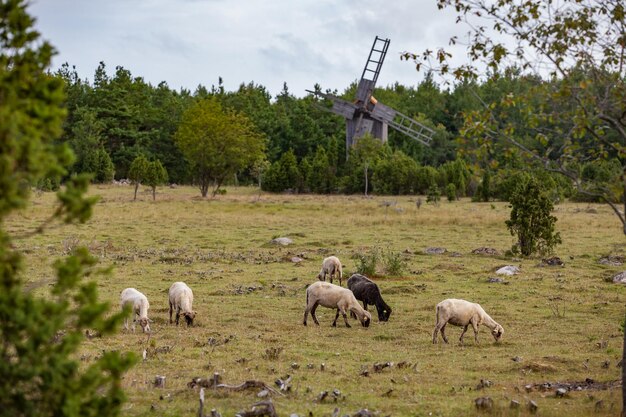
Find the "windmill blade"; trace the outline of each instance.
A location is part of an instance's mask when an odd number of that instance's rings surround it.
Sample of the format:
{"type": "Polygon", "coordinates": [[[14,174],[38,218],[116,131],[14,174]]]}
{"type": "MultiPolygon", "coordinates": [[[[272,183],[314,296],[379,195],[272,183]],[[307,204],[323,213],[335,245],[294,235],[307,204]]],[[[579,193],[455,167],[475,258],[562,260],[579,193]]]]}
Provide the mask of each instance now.
{"type": "Polygon", "coordinates": [[[371,117],[384,123],[386,123],[397,131],[401,132],[415,140],[420,142],[425,145],[429,146],[435,133],[435,131],[426,126],[380,102],[377,102],[374,106],[370,113],[371,117]]]}
{"type": "Polygon", "coordinates": [[[357,94],[357,103],[362,105],[368,103],[373,91],[379,75],[390,43],[390,39],[384,39],[376,36],[367,60],[360,80],[358,85],[357,94]]]}
{"type": "Polygon", "coordinates": [[[364,114],[360,114],[356,121],[354,136],[358,138],[362,137],[367,134],[372,132],[372,129],[374,121],[368,117],[364,117],[364,114]]]}
{"type": "Polygon", "coordinates": [[[355,115],[356,111],[358,107],[354,104],[338,97],[328,94],[317,91],[306,90],[306,91],[315,95],[316,96],[321,97],[332,102],[332,107],[328,108],[323,106],[319,106],[323,109],[342,116],[347,119],[353,119],[355,115]]]}

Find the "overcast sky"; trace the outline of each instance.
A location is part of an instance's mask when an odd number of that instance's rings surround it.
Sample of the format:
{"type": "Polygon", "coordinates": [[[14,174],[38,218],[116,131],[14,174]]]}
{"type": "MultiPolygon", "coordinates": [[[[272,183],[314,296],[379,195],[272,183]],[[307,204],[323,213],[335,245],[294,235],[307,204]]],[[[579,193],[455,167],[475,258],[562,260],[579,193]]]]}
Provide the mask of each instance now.
{"type": "Polygon", "coordinates": [[[79,76],[91,80],[99,62],[104,60],[109,75],[113,75],[117,65],[155,85],[164,80],[173,89],[187,88],[193,92],[200,83],[210,89],[222,76],[226,90],[234,90],[242,83],[253,81],[266,87],[273,96],[279,93],[285,81],[293,95],[302,96],[318,82],[324,89],[337,89],[341,92],[353,81],[359,78],[376,35],[390,39],[391,43],[377,85],[384,86],[398,82],[407,86],[415,86],[424,76],[416,71],[413,63],[399,60],[401,51],[418,51],[446,46],[450,36],[464,29],[454,24],[455,16],[451,11],[439,11],[434,0],[183,0],[32,0],[28,11],[37,18],[36,27],[59,51],[53,62],[54,70],[65,62],[76,66],[79,76]]]}

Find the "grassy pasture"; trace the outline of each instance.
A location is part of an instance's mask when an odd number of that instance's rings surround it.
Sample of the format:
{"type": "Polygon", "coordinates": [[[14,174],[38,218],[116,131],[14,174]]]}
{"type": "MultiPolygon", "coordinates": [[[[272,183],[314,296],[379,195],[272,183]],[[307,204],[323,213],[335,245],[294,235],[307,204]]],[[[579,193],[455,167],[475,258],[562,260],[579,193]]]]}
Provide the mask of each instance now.
{"type": "MultiPolygon", "coordinates": [[[[473,249],[485,246],[504,252],[514,241],[503,224],[510,214],[506,203],[442,202],[438,208],[424,203],[418,211],[413,197],[391,197],[262,195],[259,201],[253,188],[228,189],[228,194],[212,201],[202,200],[194,187],[160,188],[156,202],[145,192],[133,203],[131,187],[92,187],[101,198],[89,224],[51,229],[44,234],[18,240],[17,244],[28,256],[27,278],[33,291],[44,293],[52,276],[51,262],[79,244],[88,246],[104,266],[113,265],[113,274],[99,279],[100,295],[117,309],[120,290],[134,285],[150,298],[153,335],[149,339],[140,332],[86,340],[81,360],[88,363],[103,350],[148,351],[147,360],[136,365],[123,380],[129,398],[124,414],[130,416],[196,416],[198,392],[186,386],[194,376],[207,377],[218,371],[226,384],[237,384],[254,378],[273,386],[275,380],[292,374],[292,392],[272,397],[279,415],[330,416],[337,406],[342,416],[366,408],[397,416],[448,416],[477,415],[473,399],[487,395],[495,401],[489,415],[529,415],[526,405],[530,399],[538,404],[538,416],[620,415],[621,388],[574,392],[556,399],[553,391],[525,390],[525,384],[583,381],[611,382],[619,379],[622,342],[619,324],[624,315],[625,287],[604,281],[626,267],[600,265],[597,260],[605,254],[624,254],[624,238],[617,220],[606,206],[568,203],[556,206],[557,226],[564,240],[555,253],[565,261],[564,267],[539,267],[540,259],[511,260],[501,256],[471,255],[473,249]],[[345,280],[356,267],[355,255],[375,246],[404,254],[408,266],[403,277],[376,277],[386,302],[394,309],[389,323],[379,323],[374,312],[372,327],[365,329],[352,319],[353,328],[331,327],[334,311],[318,308],[319,326],[302,326],[305,286],[315,281],[323,257],[335,254],[343,261],[345,280]],[[496,345],[485,327],[481,327],[481,345],[475,345],[471,328],[462,347],[457,343],[461,328],[447,326],[450,345],[431,344],[435,304],[452,296],[478,302],[505,330],[502,342],[496,345]],[[197,326],[190,328],[168,325],[167,288],[180,279],[194,289],[197,326]],[[506,279],[508,284],[487,283],[497,267],[508,264],[521,265],[521,274],[506,279]],[[294,244],[284,248],[267,245],[272,237],[292,237],[294,244]],[[336,403],[330,394],[324,401],[315,401],[321,391],[342,391],[336,403]],[[378,362],[394,362],[394,366],[375,373],[371,367],[378,362]],[[444,255],[425,255],[426,247],[446,247],[444,255]],[[165,389],[153,387],[155,375],[166,375],[165,389]],[[477,390],[481,378],[493,381],[492,386],[477,390]],[[521,402],[520,410],[509,409],[511,399],[521,402]],[[381,201],[398,201],[394,207],[381,207],[381,201]],[[301,264],[291,263],[291,256],[303,256],[301,264]],[[279,349],[277,357],[267,356],[267,349],[279,349]],[[369,376],[359,375],[368,366],[369,376]]],[[[46,193],[34,196],[30,207],[8,221],[8,228],[17,235],[31,231],[50,214],[55,195],[46,193]]],[[[231,392],[208,390],[205,407],[218,409],[225,417],[256,403],[258,390],[231,392]]]]}

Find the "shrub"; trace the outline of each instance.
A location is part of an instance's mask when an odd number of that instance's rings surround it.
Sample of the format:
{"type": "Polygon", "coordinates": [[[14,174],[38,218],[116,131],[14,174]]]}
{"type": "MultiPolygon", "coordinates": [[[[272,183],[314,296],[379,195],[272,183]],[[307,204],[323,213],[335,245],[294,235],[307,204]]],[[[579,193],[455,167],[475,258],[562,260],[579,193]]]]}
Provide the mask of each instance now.
{"type": "Polygon", "coordinates": [[[440,200],[441,193],[439,187],[435,184],[431,184],[431,185],[428,190],[427,195],[427,203],[432,203],[437,206],[440,200]]]}
{"type": "Polygon", "coordinates": [[[381,258],[381,252],[379,248],[375,246],[371,248],[365,253],[360,253],[356,255],[357,264],[356,271],[357,273],[368,276],[368,277],[375,276],[377,272],[377,268],[381,258]]]}
{"type": "Polygon", "coordinates": [[[457,191],[456,187],[454,183],[449,183],[446,187],[446,196],[449,202],[450,201],[451,202],[457,199],[456,193],[457,191]]]}
{"type": "Polygon", "coordinates": [[[525,182],[521,183],[511,197],[511,209],[510,219],[506,221],[507,228],[513,236],[517,236],[518,240],[512,247],[513,253],[520,253],[524,256],[529,256],[537,252],[543,254],[550,253],[557,244],[561,243],[560,234],[554,230],[557,219],[550,214],[553,209],[553,202],[534,177],[529,177],[525,182]]]}
{"type": "Polygon", "coordinates": [[[403,253],[395,252],[388,248],[383,254],[383,258],[384,268],[386,274],[392,276],[398,276],[402,275],[406,268],[407,263],[402,254],[403,253]]]}

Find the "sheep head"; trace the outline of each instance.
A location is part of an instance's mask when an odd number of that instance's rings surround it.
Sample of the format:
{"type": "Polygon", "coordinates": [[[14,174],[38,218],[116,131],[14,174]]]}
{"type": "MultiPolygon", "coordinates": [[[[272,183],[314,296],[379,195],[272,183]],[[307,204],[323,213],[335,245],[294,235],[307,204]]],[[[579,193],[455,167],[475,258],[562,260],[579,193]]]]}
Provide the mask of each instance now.
{"type": "Polygon", "coordinates": [[[378,315],[379,321],[384,322],[388,321],[389,318],[391,314],[392,310],[388,305],[386,305],[382,308],[381,309],[377,309],[378,311],[378,315]]]}
{"type": "Polygon", "coordinates": [[[492,335],[496,341],[498,341],[500,340],[502,336],[504,331],[502,326],[498,324],[492,331],[492,335]]]}
{"type": "Polygon", "coordinates": [[[151,331],[149,324],[149,319],[147,318],[140,318],[139,321],[140,326],[141,326],[144,333],[150,333],[151,331]]]}
{"type": "Polygon", "coordinates": [[[368,311],[364,311],[363,317],[360,318],[361,323],[363,327],[369,327],[371,320],[371,315],[368,311]]]}
{"type": "Polygon", "coordinates": [[[193,324],[193,319],[195,318],[196,314],[196,313],[192,311],[193,312],[187,312],[183,314],[183,315],[188,326],[192,326],[193,324]]]}

